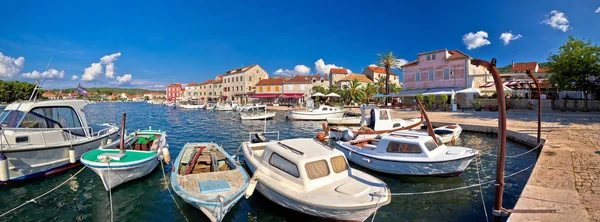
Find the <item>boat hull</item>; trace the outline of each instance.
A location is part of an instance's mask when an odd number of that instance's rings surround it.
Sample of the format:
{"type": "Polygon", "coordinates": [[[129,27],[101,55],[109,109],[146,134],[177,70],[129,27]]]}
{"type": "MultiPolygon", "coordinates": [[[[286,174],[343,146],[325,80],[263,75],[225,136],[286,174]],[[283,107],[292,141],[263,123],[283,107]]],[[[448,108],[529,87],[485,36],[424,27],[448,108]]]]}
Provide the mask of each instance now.
{"type": "Polygon", "coordinates": [[[336,148],[344,153],[347,159],[354,163],[371,170],[390,174],[420,176],[455,176],[461,174],[475,157],[475,154],[465,157],[453,160],[437,162],[412,162],[406,161],[386,160],[367,155],[362,154],[350,148],[337,144],[336,143],[336,148]]]}
{"type": "Polygon", "coordinates": [[[359,125],[361,120],[361,117],[343,117],[339,118],[327,118],[327,120],[328,124],[333,125],[359,125]]]}
{"type": "MultiPolygon", "coordinates": [[[[37,149],[25,150],[5,150],[4,153],[8,159],[9,167],[9,180],[3,183],[16,182],[55,174],[80,165],[79,161],[82,155],[87,152],[101,147],[106,139],[117,140],[118,138],[118,130],[85,142],[72,144],[75,151],[76,163],[70,163],[69,154],[70,145],[65,145],[53,147],[46,147],[37,149]]],[[[105,146],[108,148],[117,144],[110,144],[105,146]]]]}
{"type": "Polygon", "coordinates": [[[325,113],[321,113],[301,112],[291,112],[290,117],[291,119],[298,120],[327,120],[327,118],[340,118],[344,115],[345,111],[339,111],[337,112],[325,113]]]}
{"type": "MultiPolygon", "coordinates": [[[[363,208],[359,207],[353,208],[331,208],[320,206],[309,205],[295,200],[282,195],[273,189],[258,181],[256,188],[261,194],[271,201],[283,207],[303,213],[308,215],[332,220],[349,221],[364,221],[372,215],[377,209],[375,206],[368,206],[363,208]]],[[[248,156],[247,152],[244,152],[246,163],[251,172],[255,174],[256,168],[253,162],[254,156],[248,156]]]]}
{"type": "Polygon", "coordinates": [[[162,156],[155,152],[152,152],[156,154],[152,156],[143,160],[137,161],[134,163],[110,163],[112,164],[103,163],[89,162],[83,159],[82,158],[82,163],[94,171],[101,179],[105,188],[107,191],[116,187],[121,184],[140,178],[147,175],[153,171],[157,166],[160,162],[162,156]]]}
{"type": "Polygon", "coordinates": [[[240,118],[243,120],[260,120],[269,119],[273,119],[276,114],[277,113],[273,112],[271,113],[267,113],[264,115],[255,116],[249,115],[251,116],[245,115],[240,115],[240,118]]]}

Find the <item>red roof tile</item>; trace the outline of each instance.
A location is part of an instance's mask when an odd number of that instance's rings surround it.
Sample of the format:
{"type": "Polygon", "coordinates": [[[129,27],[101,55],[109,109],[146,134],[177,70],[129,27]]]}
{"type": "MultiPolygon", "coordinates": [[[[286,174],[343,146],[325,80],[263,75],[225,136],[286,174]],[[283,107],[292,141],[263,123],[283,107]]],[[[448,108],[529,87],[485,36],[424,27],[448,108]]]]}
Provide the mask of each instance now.
{"type": "Polygon", "coordinates": [[[330,74],[349,74],[348,70],[344,68],[331,68],[330,70],[330,74]]]}
{"type": "Polygon", "coordinates": [[[206,85],[211,84],[216,80],[207,80],[203,82],[198,85],[206,85]]]}
{"type": "Polygon", "coordinates": [[[47,91],[43,93],[42,96],[45,97],[56,97],[56,93],[55,95],[54,93],[50,91],[47,91]]]}
{"type": "Polygon", "coordinates": [[[178,88],[176,87],[181,88],[181,84],[177,83],[173,84],[171,84],[166,88],[178,88]]]}
{"type": "Polygon", "coordinates": [[[256,66],[258,65],[256,64],[255,64],[250,66],[239,68],[233,69],[226,72],[227,73],[222,76],[224,76],[231,75],[247,71],[247,70],[256,66]]]}
{"type": "MultiPolygon", "coordinates": [[[[369,70],[370,69],[374,72],[382,74],[386,74],[386,72],[384,68],[376,66],[368,66],[369,70]]],[[[390,75],[398,75],[394,73],[390,71],[390,75]]]]}
{"type": "Polygon", "coordinates": [[[199,85],[195,82],[193,82],[189,84],[185,87],[190,86],[197,86],[199,85]]]}
{"type": "Polygon", "coordinates": [[[319,76],[296,76],[291,78],[283,81],[285,82],[283,83],[311,83],[313,78],[317,81],[320,81],[322,78],[324,81],[328,81],[328,80],[319,76]]]}
{"type": "Polygon", "coordinates": [[[538,64],[538,62],[527,62],[525,63],[515,63],[511,70],[512,71],[518,71],[535,70],[535,68],[538,64]]]}
{"type": "Polygon", "coordinates": [[[409,62],[401,66],[402,67],[404,67],[417,64],[418,62],[418,60],[414,60],[414,61],[409,62]]]}
{"type": "Polygon", "coordinates": [[[538,68],[538,73],[545,73],[551,70],[548,68],[538,68]]]}
{"type": "Polygon", "coordinates": [[[282,77],[278,77],[280,78],[275,78],[263,79],[259,81],[256,85],[279,85],[283,84],[284,80],[282,77]]]}
{"type": "Polygon", "coordinates": [[[361,74],[350,74],[348,75],[339,81],[353,81],[354,79],[358,79],[359,82],[371,83],[374,82],[365,75],[361,74]]]}
{"type": "Polygon", "coordinates": [[[447,52],[451,55],[446,59],[450,60],[448,59],[461,59],[468,58],[469,56],[462,52],[458,50],[450,50],[447,52]]]}

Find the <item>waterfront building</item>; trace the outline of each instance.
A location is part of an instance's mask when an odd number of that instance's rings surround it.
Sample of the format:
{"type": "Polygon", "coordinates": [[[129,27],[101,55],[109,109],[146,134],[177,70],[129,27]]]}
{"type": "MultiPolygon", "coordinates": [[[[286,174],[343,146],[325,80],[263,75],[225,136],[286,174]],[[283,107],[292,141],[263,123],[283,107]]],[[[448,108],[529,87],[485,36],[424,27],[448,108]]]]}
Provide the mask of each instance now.
{"type": "Polygon", "coordinates": [[[321,86],[326,87],[330,85],[327,74],[321,77],[320,73],[315,76],[295,76],[289,79],[283,81],[283,92],[280,97],[283,103],[292,104],[304,104],[311,97],[312,93],[312,88],[315,86],[321,86]]]}
{"type": "Polygon", "coordinates": [[[268,78],[268,73],[258,65],[256,64],[246,67],[233,69],[226,72],[223,76],[223,90],[224,98],[228,101],[235,101],[239,103],[243,103],[247,102],[250,97],[255,91],[255,86],[260,80],[268,78]]]}
{"type": "Polygon", "coordinates": [[[54,93],[51,91],[47,91],[43,93],[42,96],[44,98],[54,100],[54,99],[58,99],[58,96],[54,93]]]}
{"type": "Polygon", "coordinates": [[[208,101],[211,102],[222,102],[224,98],[223,93],[223,91],[222,76],[218,76],[213,80],[212,80],[208,86],[209,87],[208,94],[208,101]]]}
{"type": "Polygon", "coordinates": [[[168,101],[170,101],[174,102],[179,98],[181,97],[181,94],[183,90],[182,87],[182,85],[178,83],[173,83],[175,84],[170,84],[166,89],[166,97],[168,101]]]}
{"type": "MultiPolygon", "coordinates": [[[[385,79],[387,75],[385,69],[377,66],[372,65],[367,67],[366,67],[362,73],[374,82],[376,82],[381,78],[385,79]]],[[[400,84],[398,75],[397,74],[390,71],[390,75],[389,82],[391,84],[399,85],[400,84]]]]}
{"type": "Polygon", "coordinates": [[[333,87],[337,82],[344,78],[349,74],[350,74],[349,70],[348,70],[344,68],[331,68],[329,72],[329,79],[328,77],[329,83],[329,88],[333,87]]]}
{"type": "Polygon", "coordinates": [[[251,97],[255,99],[261,103],[272,103],[276,102],[278,98],[282,95],[283,91],[283,87],[284,77],[278,77],[274,78],[263,79],[256,84],[255,93],[251,97]]]}
{"type": "MultiPolygon", "coordinates": [[[[552,98],[555,96],[556,92],[555,88],[550,84],[548,80],[552,74],[548,70],[550,69],[540,68],[538,62],[523,62],[515,63],[513,60],[509,71],[500,74],[505,85],[513,90],[511,94],[515,97],[526,98],[537,98],[537,91],[535,88],[535,84],[526,73],[527,70],[530,70],[538,80],[542,94],[551,94],[552,96],[545,98],[552,98]]],[[[566,91],[562,94],[568,95],[572,98],[583,99],[583,92],[566,91]]],[[[485,83],[479,86],[481,88],[493,88],[493,81],[490,76],[485,83]]]]}
{"type": "MultiPolygon", "coordinates": [[[[420,53],[417,55],[417,59],[401,66],[403,70],[403,90],[399,95],[405,103],[412,101],[416,95],[421,94],[425,95],[432,94],[438,96],[442,94],[451,95],[453,90],[454,92],[468,88],[476,88],[486,82],[487,78],[491,78],[487,69],[481,66],[478,67],[471,64],[471,57],[464,53],[458,50],[451,50],[444,49],[435,51],[420,53]]],[[[456,103],[460,106],[469,106],[474,94],[456,94],[456,103]]]]}
{"type": "Polygon", "coordinates": [[[200,85],[195,82],[193,82],[188,84],[184,87],[185,95],[184,97],[189,100],[198,100],[200,97],[200,85]]]}
{"type": "Polygon", "coordinates": [[[368,83],[372,83],[375,82],[366,76],[367,75],[362,74],[358,74],[352,73],[341,79],[335,83],[337,88],[341,89],[346,90],[350,88],[352,82],[356,79],[359,83],[359,87],[365,87],[368,83]]]}

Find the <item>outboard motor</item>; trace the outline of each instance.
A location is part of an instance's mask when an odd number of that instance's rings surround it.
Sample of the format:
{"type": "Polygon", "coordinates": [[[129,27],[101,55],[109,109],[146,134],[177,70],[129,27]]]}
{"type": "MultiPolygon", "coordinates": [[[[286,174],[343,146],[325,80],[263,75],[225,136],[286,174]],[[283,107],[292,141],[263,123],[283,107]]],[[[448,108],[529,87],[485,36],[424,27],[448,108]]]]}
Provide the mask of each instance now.
{"type": "Polygon", "coordinates": [[[259,143],[266,142],[267,139],[266,138],[263,133],[257,133],[255,134],[254,134],[251,142],[254,143],[259,143]]]}
{"type": "Polygon", "coordinates": [[[340,139],[345,142],[348,141],[353,140],[355,136],[353,132],[351,130],[347,129],[342,132],[342,135],[340,139]]]}

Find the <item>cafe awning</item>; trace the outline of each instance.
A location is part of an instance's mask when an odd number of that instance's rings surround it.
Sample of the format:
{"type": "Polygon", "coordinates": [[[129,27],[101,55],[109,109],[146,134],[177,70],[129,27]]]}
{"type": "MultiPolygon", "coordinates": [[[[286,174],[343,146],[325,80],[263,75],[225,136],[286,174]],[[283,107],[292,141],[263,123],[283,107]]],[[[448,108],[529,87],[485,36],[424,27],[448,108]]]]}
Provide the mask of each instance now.
{"type": "Polygon", "coordinates": [[[454,89],[454,93],[456,90],[453,88],[434,88],[432,89],[428,89],[426,92],[422,93],[425,96],[432,94],[435,95],[443,95],[443,94],[447,95],[451,95],[454,89]]]}
{"type": "Polygon", "coordinates": [[[392,94],[389,96],[396,97],[405,97],[416,96],[416,95],[424,93],[427,90],[425,89],[416,89],[414,90],[407,90],[403,91],[398,94],[392,94]]]}
{"type": "Polygon", "coordinates": [[[281,98],[296,98],[294,99],[302,98],[304,95],[304,93],[284,93],[279,96],[281,98]]]}
{"type": "Polygon", "coordinates": [[[275,98],[279,96],[280,95],[282,94],[263,93],[258,93],[250,96],[252,97],[250,98],[275,98]]]}

